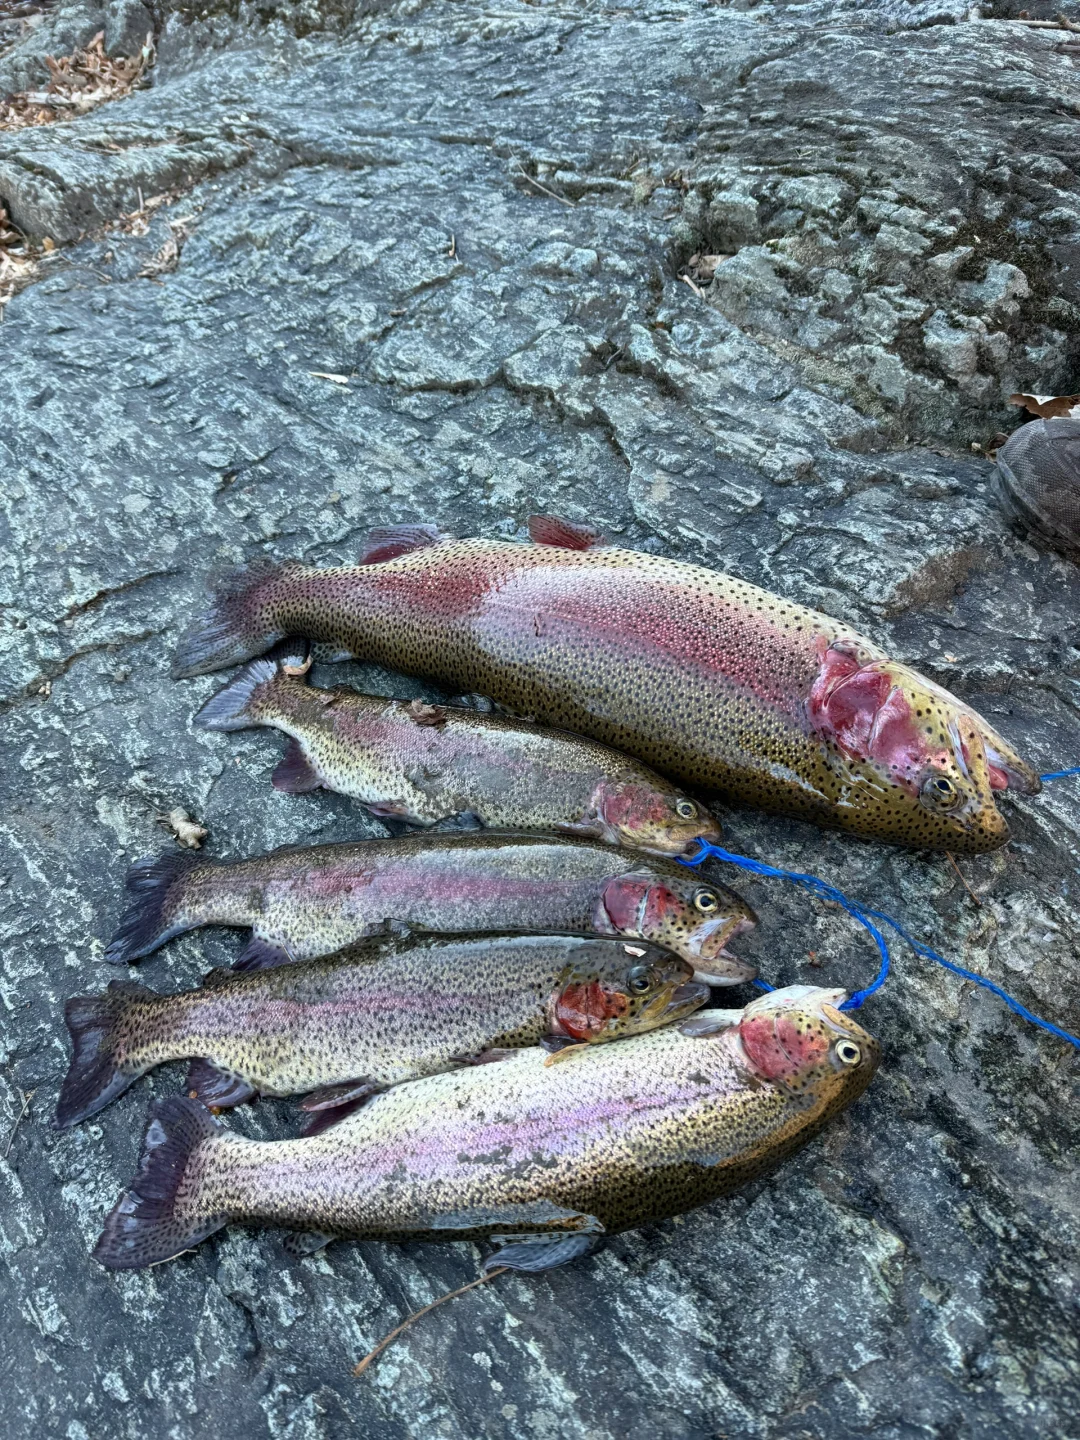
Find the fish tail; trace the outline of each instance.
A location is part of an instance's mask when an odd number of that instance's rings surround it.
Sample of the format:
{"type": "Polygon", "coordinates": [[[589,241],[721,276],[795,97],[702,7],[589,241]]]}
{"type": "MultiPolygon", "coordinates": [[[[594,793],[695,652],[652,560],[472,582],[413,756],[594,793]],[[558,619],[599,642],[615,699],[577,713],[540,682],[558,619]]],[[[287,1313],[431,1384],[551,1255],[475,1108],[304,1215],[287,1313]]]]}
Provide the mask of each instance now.
{"type": "Polygon", "coordinates": [[[212,586],[213,596],[208,606],[182,639],[173,660],[172,675],[177,680],[221,669],[250,660],[263,653],[285,636],[273,618],[275,594],[283,577],[296,566],[292,563],[280,564],[265,562],[230,573],[212,586]]]}
{"type": "Polygon", "coordinates": [[[182,921],[177,918],[187,879],[194,867],[207,863],[189,852],[165,852],[158,856],[139,859],[129,869],[126,885],[131,898],[116,933],[105,950],[105,961],[116,964],[130,963],[154,951],[175,935],[191,927],[196,922],[182,921]]]}
{"type": "Polygon", "coordinates": [[[73,1054],[69,1070],[63,1082],[55,1116],[56,1128],[67,1128],[95,1114],[130,1086],[150,1066],[142,1065],[128,1067],[119,1062],[116,1053],[119,1024],[135,999],[157,998],[153,992],[134,982],[112,981],[104,995],[72,997],[65,1005],[65,1017],[73,1044],[73,1054]]]}
{"type": "Polygon", "coordinates": [[[239,675],[213,696],[194,716],[193,722],[198,728],[216,731],[230,731],[259,726],[264,722],[255,707],[278,678],[280,670],[272,659],[259,659],[246,666],[239,675]]]}
{"type": "Polygon", "coordinates": [[[93,1253],[97,1260],[108,1269],[137,1268],[165,1261],[196,1245],[229,1222],[229,1212],[209,1210],[202,1207],[202,1173],[208,1153],[225,1143],[237,1143],[198,1101],[173,1096],[151,1107],[138,1173],[108,1217],[93,1253]]]}

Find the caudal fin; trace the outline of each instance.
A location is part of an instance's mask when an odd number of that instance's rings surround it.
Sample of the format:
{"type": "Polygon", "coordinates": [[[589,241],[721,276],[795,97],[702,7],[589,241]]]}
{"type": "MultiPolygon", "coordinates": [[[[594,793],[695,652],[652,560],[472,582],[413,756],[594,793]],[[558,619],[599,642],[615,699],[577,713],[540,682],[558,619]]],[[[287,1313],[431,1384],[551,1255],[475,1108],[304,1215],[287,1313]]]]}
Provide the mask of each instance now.
{"type": "Polygon", "coordinates": [[[190,927],[175,920],[187,876],[196,865],[207,863],[192,854],[178,851],[140,859],[130,867],[125,884],[131,898],[118,929],[105,951],[105,961],[116,964],[130,963],[156,950],[170,938],[190,927]]]}
{"type": "Polygon", "coordinates": [[[55,1118],[56,1128],[67,1128],[98,1112],[125,1090],[145,1071],[145,1067],[124,1068],[115,1054],[117,1025],[134,998],[153,998],[153,992],[134,982],[113,981],[103,995],[70,998],[65,1005],[65,1017],[73,1043],[72,1061],[62,1086],[55,1118]]]}
{"type": "Polygon", "coordinates": [[[251,659],[263,653],[284,636],[267,617],[275,588],[291,566],[262,563],[233,573],[213,585],[213,598],[204,612],[185,634],[174,657],[172,671],[173,679],[185,678],[225,668],[251,659]]]}
{"type": "Polygon", "coordinates": [[[246,666],[235,679],[214,695],[194,716],[193,724],[202,729],[218,731],[230,731],[258,726],[262,721],[252,715],[249,708],[257,692],[275,681],[279,673],[278,666],[270,659],[260,659],[246,666]]]}
{"type": "Polygon", "coordinates": [[[107,1219],[93,1256],[108,1269],[138,1268],[166,1261],[199,1243],[228,1222],[228,1212],[204,1210],[200,1205],[199,1176],[191,1173],[193,1157],[226,1139],[227,1133],[200,1103],[184,1097],[171,1097],[151,1107],[138,1173],[107,1219]]]}
{"type": "Polygon", "coordinates": [[[249,664],[231,681],[213,696],[194,716],[193,723],[199,728],[218,731],[230,731],[274,723],[274,713],[264,714],[263,707],[280,677],[300,681],[310,669],[310,657],[305,643],[294,639],[276,646],[273,653],[249,664]]]}

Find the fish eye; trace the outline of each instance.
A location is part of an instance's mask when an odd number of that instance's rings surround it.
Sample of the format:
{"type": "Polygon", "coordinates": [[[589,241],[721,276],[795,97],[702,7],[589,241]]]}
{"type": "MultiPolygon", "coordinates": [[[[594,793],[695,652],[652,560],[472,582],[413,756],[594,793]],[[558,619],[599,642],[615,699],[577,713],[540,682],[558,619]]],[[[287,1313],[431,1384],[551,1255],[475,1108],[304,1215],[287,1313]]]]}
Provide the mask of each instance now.
{"type": "Polygon", "coordinates": [[[697,806],[691,801],[685,798],[677,801],[675,807],[676,812],[679,817],[686,820],[690,820],[697,817],[697,806]]]}
{"type": "Polygon", "coordinates": [[[921,786],[920,797],[924,803],[937,808],[948,810],[954,808],[960,803],[961,795],[955,784],[948,777],[939,774],[928,777],[921,786]]]}
{"type": "Polygon", "coordinates": [[[635,966],[628,972],[627,979],[628,988],[633,992],[639,994],[645,993],[652,987],[653,979],[651,968],[647,966],[635,966]]]}
{"type": "Polygon", "coordinates": [[[835,1054],[842,1064],[849,1066],[857,1065],[861,1059],[861,1048],[853,1041],[845,1039],[838,1042],[835,1048],[835,1054]]]}
{"type": "Polygon", "coordinates": [[[715,892],[705,889],[696,892],[694,896],[694,904],[698,911],[704,914],[711,914],[719,908],[719,899],[715,892]]]}

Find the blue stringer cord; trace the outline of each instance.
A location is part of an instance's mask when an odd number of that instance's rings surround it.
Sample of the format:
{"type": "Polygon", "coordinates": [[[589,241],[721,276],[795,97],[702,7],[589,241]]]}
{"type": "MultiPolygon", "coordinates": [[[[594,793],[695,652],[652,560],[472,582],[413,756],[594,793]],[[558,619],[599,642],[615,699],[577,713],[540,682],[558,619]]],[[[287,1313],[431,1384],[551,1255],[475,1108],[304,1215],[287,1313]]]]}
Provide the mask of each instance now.
{"type": "Polygon", "coordinates": [[[1046,773],[1039,776],[1040,781],[1045,782],[1073,776],[1080,775],[1080,767],[1075,767],[1068,769],[1046,773]]]}
{"type": "MultiPolygon", "coordinates": [[[[866,1000],[883,986],[889,974],[889,952],[884,937],[872,920],[877,920],[888,926],[910,945],[921,957],[932,960],[952,972],[994,993],[1017,1015],[1080,1049],[1080,1039],[1053,1024],[1033,1014],[995,983],[946,959],[928,946],[915,939],[895,920],[883,912],[865,909],[848,898],[842,891],[814,876],[781,869],[751,858],[738,855],[699,839],[699,849],[692,857],[680,858],[680,863],[694,868],[711,856],[758,875],[789,880],[821,898],[837,903],[869,932],[876,944],[881,958],[878,974],[869,986],[852,994],[841,1006],[842,1010],[858,1010],[866,1000]]],[[[759,988],[768,991],[774,988],[761,981],[754,981],[759,988]]],[[[1075,771],[1059,772],[1063,774],[1080,773],[1080,767],[1075,771]]]]}

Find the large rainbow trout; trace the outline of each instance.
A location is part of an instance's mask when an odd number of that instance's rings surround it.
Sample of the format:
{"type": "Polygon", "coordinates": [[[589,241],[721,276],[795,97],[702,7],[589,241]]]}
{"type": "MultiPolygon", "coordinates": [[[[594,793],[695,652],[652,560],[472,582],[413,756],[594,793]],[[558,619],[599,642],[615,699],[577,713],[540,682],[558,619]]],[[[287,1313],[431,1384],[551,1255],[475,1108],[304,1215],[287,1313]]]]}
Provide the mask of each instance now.
{"type": "Polygon", "coordinates": [[[589,1048],[551,1069],[539,1049],[524,1050],[503,1062],[425,1078],[377,1095],[358,1112],[316,1137],[267,1142],[245,1139],[218,1125],[196,1101],[174,1098],[154,1107],[137,1178],[107,1220],[94,1254],[108,1268],[142,1267],[173,1257],[233,1221],[260,1223],[336,1236],[392,1240],[506,1239],[489,1263],[542,1270],[590,1250],[602,1235],[649,1224],[722,1196],[777,1165],[863,1092],[879,1065],[876,1040],[836,1008],[843,991],[790,987],[758,999],[741,1012],[700,1012],[683,1027],[670,1027],[612,1045],[589,1048]]]}
{"type": "Polygon", "coordinates": [[[708,810],[640,763],[592,740],[496,715],[465,709],[365,695],[340,688],[328,691],[309,687],[304,680],[308,662],[303,656],[254,661],[199,711],[193,723],[208,730],[233,730],[257,726],[274,727],[293,738],[273,777],[274,788],[296,794],[322,787],[354,797],[377,815],[428,826],[450,816],[469,813],[486,827],[508,831],[541,830],[588,836],[651,853],[682,856],[702,840],[718,842],[721,831],[708,810]]]}
{"type": "Polygon", "coordinates": [[[331,954],[371,935],[408,930],[459,933],[597,934],[650,941],[690,961],[713,985],[736,984],[754,977],[754,969],[725,951],[733,935],[757,923],[754,913],[740,897],[722,885],[704,881],[673,860],[647,857],[591,841],[482,832],[434,833],[281,850],[231,864],[176,850],[134,862],[126,879],[131,901],[104,956],[111,963],[129,963],[150,953],[178,934],[210,924],[251,928],[252,935],[235,968],[253,969],[331,954]]]}
{"type": "Polygon", "coordinates": [[[432,677],[457,691],[481,692],[522,714],[599,739],[692,787],[714,790],[732,801],[805,818],[892,843],[965,852],[993,850],[1009,838],[994,795],[1010,787],[1030,795],[1039,791],[1038,775],[986,721],[961,701],[837,621],[731,577],[695,565],[602,545],[595,533],[543,517],[530,523],[535,545],[476,539],[453,541],[422,525],[375,532],[359,566],[322,570],[291,564],[242,572],[223,585],[209,611],[180,646],[173,671],[178,677],[204,673],[253,658],[287,635],[304,635],[404,672],[432,677]]]}
{"type": "Polygon", "coordinates": [[[255,1097],[306,1094],[302,1108],[333,1119],[381,1088],[542,1041],[550,1049],[609,1041],[684,1019],[709,1000],[709,987],[693,983],[691,964],[649,945],[597,938],[515,936],[453,939],[419,937],[410,943],[376,942],[334,957],[244,974],[213,970],[201,989],[163,996],[135,983],[114,981],[103,995],[71,998],[65,1008],[74,1056],[61,1090],[56,1119],[60,1128],[75,1124],[100,1110],[142,1075],[168,1060],[193,1059],[185,1088],[192,1097],[222,1109],[255,1097]]]}

